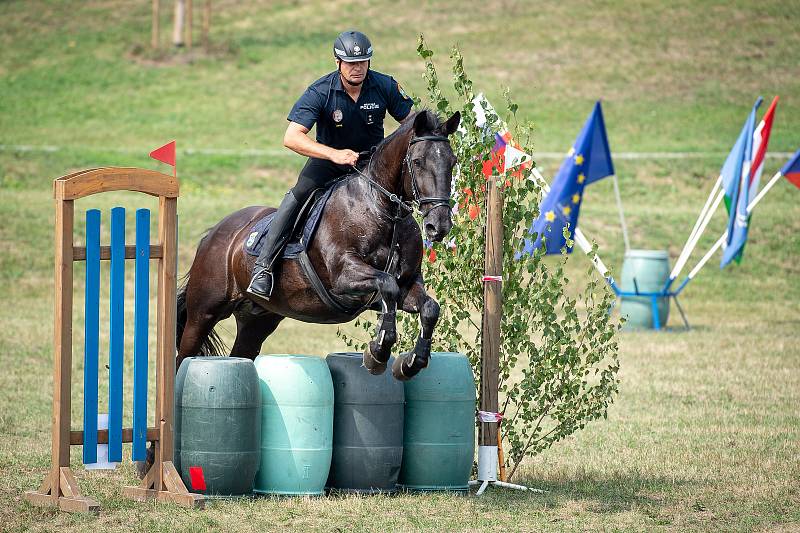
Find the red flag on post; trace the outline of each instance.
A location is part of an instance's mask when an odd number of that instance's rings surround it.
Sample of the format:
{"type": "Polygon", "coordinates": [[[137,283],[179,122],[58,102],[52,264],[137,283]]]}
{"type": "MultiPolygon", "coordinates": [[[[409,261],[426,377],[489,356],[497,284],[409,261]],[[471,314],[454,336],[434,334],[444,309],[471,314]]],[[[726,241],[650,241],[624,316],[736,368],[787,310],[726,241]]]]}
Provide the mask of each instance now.
{"type": "Polygon", "coordinates": [[[174,167],[176,166],[176,142],[174,140],[150,152],[150,157],[174,167]]]}

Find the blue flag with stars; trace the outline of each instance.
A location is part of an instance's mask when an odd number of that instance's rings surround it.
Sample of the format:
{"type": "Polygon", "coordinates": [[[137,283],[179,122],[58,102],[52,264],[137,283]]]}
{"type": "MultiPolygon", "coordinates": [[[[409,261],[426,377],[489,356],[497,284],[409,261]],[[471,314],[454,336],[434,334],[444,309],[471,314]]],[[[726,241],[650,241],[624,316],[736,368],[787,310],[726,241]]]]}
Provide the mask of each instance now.
{"type": "MultiPolygon", "coordinates": [[[[563,233],[564,227],[568,225],[570,239],[577,225],[580,207],[583,199],[585,186],[606,177],[614,174],[614,170],[600,102],[598,101],[560,168],[552,183],[551,189],[541,205],[539,218],[535,221],[529,231],[532,237],[526,240],[522,253],[530,254],[538,247],[545,245],[547,254],[559,254],[566,243],[563,233]]],[[[573,251],[568,247],[567,252],[573,251]]]]}

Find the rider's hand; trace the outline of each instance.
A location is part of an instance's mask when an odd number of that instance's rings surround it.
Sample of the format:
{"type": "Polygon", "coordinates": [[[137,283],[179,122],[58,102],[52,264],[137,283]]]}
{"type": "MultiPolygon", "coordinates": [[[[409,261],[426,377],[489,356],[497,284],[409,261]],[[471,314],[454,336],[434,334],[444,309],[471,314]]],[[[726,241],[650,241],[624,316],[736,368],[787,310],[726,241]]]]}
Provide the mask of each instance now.
{"type": "Polygon", "coordinates": [[[353,150],[347,149],[343,149],[341,150],[335,150],[332,156],[331,160],[335,163],[341,165],[355,165],[359,158],[359,154],[353,150]]]}

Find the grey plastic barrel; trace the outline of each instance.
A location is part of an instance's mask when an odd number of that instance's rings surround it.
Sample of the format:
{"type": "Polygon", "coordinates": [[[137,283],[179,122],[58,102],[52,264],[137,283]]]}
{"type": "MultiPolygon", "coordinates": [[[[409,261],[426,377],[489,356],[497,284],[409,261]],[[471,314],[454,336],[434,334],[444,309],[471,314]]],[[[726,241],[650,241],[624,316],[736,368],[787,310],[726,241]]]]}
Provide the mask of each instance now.
{"type": "Polygon", "coordinates": [[[258,376],[253,362],[248,359],[229,357],[190,357],[183,361],[176,376],[175,391],[175,430],[174,463],[189,491],[213,496],[232,496],[252,493],[254,481],[260,460],[261,418],[261,401],[258,376]],[[200,487],[204,481],[205,491],[200,487]]]}
{"type": "MultiPolygon", "coordinates": [[[[639,292],[659,293],[663,290],[670,272],[668,251],[660,250],[629,250],[625,256],[622,271],[621,290],[634,292],[638,285],[639,292]]],[[[651,297],[629,296],[622,296],[621,301],[620,314],[628,319],[624,328],[629,329],[654,328],[652,301],[651,297]]],[[[669,311],[669,299],[664,297],[656,297],[660,325],[663,327],[667,322],[669,311]]]]}
{"type": "Polygon", "coordinates": [[[476,425],[475,421],[476,391],[471,367],[466,355],[457,353],[433,352],[428,367],[412,379],[404,383],[406,404],[404,428],[404,450],[399,484],[407,490],[439,490],[466,491],[474,459],[476,425]]]}
{"type": "MultiPolygon", "coordinates": [[[[367,493],[396,491],[403,451],[404,384],[394,379],[390,370],[378,376],[371,375],[362,365],[362,354],[353,352],[330,353],[326,359],[333,380],[334,401],[333,449],[330,474],[327,483],[329,488],[345,492],[367,493]]],[[[393,362],[390,358],[389,369],[393,362]]]]}
{"type": "Polygon", "coordinates": [[[322,495],[328,476],[331,462],[333,422],[333,389],[330,372],[324,360],[317,356],[283,354],[279,355],[259,355],[254,362],[261,383],[262,414],[261,466],[256,476],[254,491],[260,494],[293,495],[322,495]]]}

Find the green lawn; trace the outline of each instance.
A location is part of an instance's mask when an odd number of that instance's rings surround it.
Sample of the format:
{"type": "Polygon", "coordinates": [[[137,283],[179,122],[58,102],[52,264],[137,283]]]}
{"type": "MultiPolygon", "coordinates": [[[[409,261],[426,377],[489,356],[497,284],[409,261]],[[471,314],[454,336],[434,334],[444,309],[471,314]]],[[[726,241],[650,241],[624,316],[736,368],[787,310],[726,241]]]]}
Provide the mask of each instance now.
{"type": "MultiPolygon", "coordinates": [[[[800,529],[800,265],[800,190],[780,182],[755,212],[744,262],[719,272],[717,255],[681,297],[694,329],[684,332],[673,308],[669,332],[621,335],[621,391],[606,421],[597,422],[524,464],[517,481],[548,490],[544,496],[495,491],[480,499],[443,495],[406,495],[389,498],[264,499],[213,503],[202,513],[167,505],[136,505],[120,498],[120,486],[136,482],[130,463],[113,473],[84,473],[76,447],[73,464],[84,492],[101,501],[101,517],[72,516],[35,508],[22,501],[21,492],[37,487],[49,465],[52,379],[52,179],[75,169],[105,165],[159,167],[146,153],[174,137],[181,148],[279,151],[287,112],[304,87],[331,68],[330,46],[337,32],[350,24],[370,34],[377,49],[373,68],[390,73],[423,98],[422,65],[414,53],[420,31],[434,50],[442,79],[448,79],[448,47],[459,42],[471,77],[499,108],[506,85],[520,105],[520,116],[535,123],[535,145],[539,151],[565,151],[598,97],[602,98],[613,151],[727,152],[756,96],[781,95],[770,150],[791,152],[800,147],[800,61],[797,4],[782,2],[615,2],[584,4],[570,0],[552,4],[498,1],[468,4],[457,2],[214,2],[213,55],[172,51],[160,62],[136,48],[149,40],[149,2],[0,2],[0,145],[58,146],[55,152],[0,149],[0,363],[0,520],[6,530],[345,530],[780,530],[800,529]]],[[[254,203],[275,203],[293,181],[303,161],[293,156],[207,155],[179,151],[179,175],[181,179],[179,273],[187,271],[202,232],[230,211],[254,203]]],[[[724,159],[718,156],[683,160],[615,160],[634,248],[667,249],[676,258],[724,159]]],[[[581,228],[599,242],[602,259],[619,271],[623,250],[610,180],[591,185],[582,209],[581,228]]],[[[264,346],[264,352],[328,353],[342,348],[334,326],[311,326],[286,320],[264,346]]],[[[89,207],[133,206],[127,194],[80,201],[76,214],[89,207]]],[[[571,283],[585,283],[586,259],[578,254],[569,262],[571,283]]],[[[707,250],[725,226],[719,213],[697,250],[707,250]]],[[[163,2],[162,36],[166,44],[170,2],[163,2]]],[[[542,171],[551,177],[559,162],[542,160],[542,171]]],[[[784,162],[767,159],[765,180],[784,162]]],[[[75,350],[78,355],[83,341],[76,321],[75,350]]],[[[228,322],[224,334],[229,340],[234,326],[228,322]]]]}

